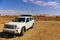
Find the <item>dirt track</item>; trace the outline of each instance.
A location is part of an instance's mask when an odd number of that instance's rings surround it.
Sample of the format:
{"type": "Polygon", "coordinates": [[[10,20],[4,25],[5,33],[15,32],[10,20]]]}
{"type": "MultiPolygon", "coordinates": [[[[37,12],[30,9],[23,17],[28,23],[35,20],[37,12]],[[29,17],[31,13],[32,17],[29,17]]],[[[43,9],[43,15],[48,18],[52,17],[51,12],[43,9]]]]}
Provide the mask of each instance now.
{"type": "MultiPolygon", "coordinates": [[[[20,37],[16,36],[15,38],[0,38],[0,40],[60,40],[60,21],[36,21],[33,29],[29,29],[29,30],[25,32],[24,36],[18,36],[20,37]]],[[[1,31],[2,29],[2,23],[0,29],[1,31]]],[[[1,35],[1,34],[0,33],[0,35],[1,35]]]]}

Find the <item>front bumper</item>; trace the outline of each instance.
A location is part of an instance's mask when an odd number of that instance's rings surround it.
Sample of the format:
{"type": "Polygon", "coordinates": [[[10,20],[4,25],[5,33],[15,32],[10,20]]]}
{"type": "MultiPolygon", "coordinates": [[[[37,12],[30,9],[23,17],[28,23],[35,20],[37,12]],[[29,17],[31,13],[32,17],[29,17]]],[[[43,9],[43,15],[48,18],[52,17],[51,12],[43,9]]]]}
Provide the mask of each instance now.
{"type": "Polygon", "coordinates": [[[12,30],[14,31],[8,30],[3,30],[3,32],[7,33],[18,34],[19,34],[18,30],[12,30]]]}

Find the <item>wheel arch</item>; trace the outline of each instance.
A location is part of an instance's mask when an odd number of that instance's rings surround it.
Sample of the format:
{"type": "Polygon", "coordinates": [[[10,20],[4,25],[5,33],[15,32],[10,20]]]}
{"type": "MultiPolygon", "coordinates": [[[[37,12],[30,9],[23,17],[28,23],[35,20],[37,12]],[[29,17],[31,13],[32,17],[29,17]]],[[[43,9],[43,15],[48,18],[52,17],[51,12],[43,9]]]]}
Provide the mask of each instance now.
{"type": "Polygon", "coordinates": [[[25,26],[21,27],[25,29],[23,30],[26,31],[26,27],[25,26]]]}

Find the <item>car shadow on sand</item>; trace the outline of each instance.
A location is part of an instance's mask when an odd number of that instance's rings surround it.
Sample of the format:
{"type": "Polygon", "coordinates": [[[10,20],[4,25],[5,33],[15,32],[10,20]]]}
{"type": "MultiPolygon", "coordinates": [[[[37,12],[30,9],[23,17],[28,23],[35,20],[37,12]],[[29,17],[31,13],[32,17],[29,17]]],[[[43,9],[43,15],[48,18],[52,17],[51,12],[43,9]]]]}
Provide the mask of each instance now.
{"type": "Polygon", "coordinates": [[[8,33],[0,32],[0,38],[15,38],[15,35],[10,33],[8,33]]]}

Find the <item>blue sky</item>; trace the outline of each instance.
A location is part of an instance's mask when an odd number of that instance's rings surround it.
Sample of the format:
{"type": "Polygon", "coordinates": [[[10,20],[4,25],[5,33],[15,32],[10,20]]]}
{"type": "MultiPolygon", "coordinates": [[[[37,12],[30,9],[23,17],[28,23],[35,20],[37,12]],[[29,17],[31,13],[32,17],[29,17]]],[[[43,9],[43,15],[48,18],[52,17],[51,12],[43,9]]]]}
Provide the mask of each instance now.
{"type": "MultiPolygon", "coordinates": [[[[60,0],[0,0],[0,10],[15,10],[25,12],[28,14],[28,13],[35,14],[47,14],[56,15],[60,15],[60,0]]],[[[2,14],[2,13],[1,12],[1,14],[2,14]]],[[[15,14],[16,14],[16,13],[15,12],[15,14]]]]}

